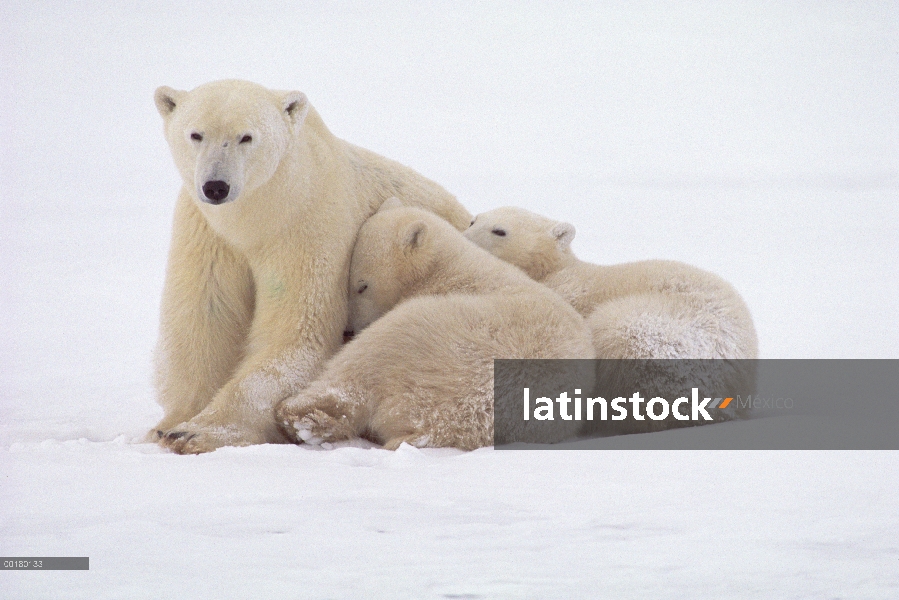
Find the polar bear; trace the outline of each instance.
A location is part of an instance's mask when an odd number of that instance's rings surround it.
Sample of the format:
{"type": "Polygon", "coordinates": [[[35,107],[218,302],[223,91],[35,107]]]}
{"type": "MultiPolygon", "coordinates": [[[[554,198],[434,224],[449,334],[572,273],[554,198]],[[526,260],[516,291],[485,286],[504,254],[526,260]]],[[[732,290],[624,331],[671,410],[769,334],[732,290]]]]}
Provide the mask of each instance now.
{"type": "MultiPolygon", "coordinates": [[[[758,357],[757,337],[748,307],[733,287],[718,276],[689,265],[674,261],[652,260],[608,266],[595,265],[579,260],[569,248],[576,231],[571,224],[550,219],[519,208],[505,207],[477,215],[463,235],[496,256],[518,267],[565,298],[585,317],[590,328],[598,359],[728,359],[691,364],[688,368],[700,367],[704,384],[712,389],[754,390],[755,366],[751,360],[758,357]]],[[[684,384],[697,375],[679,373],[671,368],[672,364],[656,363],[655,386],[661,393],[680,394],[684,384]]],[[[597,372],[597,382],[627,390],[629,375],[597,372]]],[[[637,424],[643,429],[661,429],[682,424],[671,419],[637,424]]],[[[735,410],[731,413],[718,413],[722,419],[737,414],[745,417],[745,411],[735,410]]],[[[615,369],[627,368],[623,363],[615,363],[615,369]]]]}
{"type": "MultiPolygon", "coordinates": [[[[593,358],[595,354],[585,322],[566,302],[516,269],[467,241],[460,233],[428,212],[389,202],[363,225],[353,253],[351,272],[351,325],[358,335],[328,363],[322,376],[299,394],[284,401],[276,412],[286,432],[299,442],[313,443],[330,442],[363,435],[393,450],[404,442],[421,447],[454,447],[468,450],[494,443],[493,358],[593,358]]],[[[557,423],[551,430],[532,430],[521,420],[520,431],[509,429],[515,441],[552,442],[576,436],[580,422],[557,423]]]]}
{"type": "Polygon", "coordinates": [[[249,82],[231,80],[208,83],[188,92],[160,86],[154,97],[183,186],[176,203],[171,244],[161,307],[160,333],[155,359],[155,383],[165,415],[149,435],[179,453],[201,453],[222,446],[286,441],[274,421],[275,403],[299,391],[316,377],[324,361],[339,349],[348,315],[347,280],[353,244],[360,225],[390,196],[400,196],[406,203],[431,210],[462,230],[471,216],[446,190],[408,168],[334,137],[301,91],[273,91],[249,82]]]}

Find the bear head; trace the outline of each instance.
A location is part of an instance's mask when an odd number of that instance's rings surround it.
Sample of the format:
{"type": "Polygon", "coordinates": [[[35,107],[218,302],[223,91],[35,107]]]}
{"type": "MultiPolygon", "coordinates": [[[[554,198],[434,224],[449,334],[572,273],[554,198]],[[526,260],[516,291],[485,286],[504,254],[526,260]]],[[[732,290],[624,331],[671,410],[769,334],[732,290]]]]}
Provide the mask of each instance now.
{"type": "Polygon", "coordinates": [[[575,235],[575,228],[571,224],[552,220],[523,209],[512,207],[503,207],[477,215],[463,235],[468,239],[497,257],[518,267],[527,273],[531,278],[539,281],[562,267],[574,257],[569,246],[575,235]]]}
{"type": "Polygon", "coordinates": [[[300,92],[276,92],[250,82],[227,80],[208,83],[190,91],[182,91],[163,86],[157,89],[154,97],[157,108],[164,120],[165,132],[176,165],[188,189],[192,189],[197,202],[218,205],[235,201],[267,183],[275,173],[287,148],[304,121],[308,108],[306,96],[300,92]]]}
{"type": "Polygon", "coordinates": [[[441,230],[450,226],[434,215],[420,209],[403,206],[398,199],[392,198],[384,202],[378,212],[365,222],[359,232],[352,256],[350,271],[350,325],[353,332],[358,333],[410,294],[416,284],[430,272],[439,255],[436,238],[440,236],[441,230]]]}

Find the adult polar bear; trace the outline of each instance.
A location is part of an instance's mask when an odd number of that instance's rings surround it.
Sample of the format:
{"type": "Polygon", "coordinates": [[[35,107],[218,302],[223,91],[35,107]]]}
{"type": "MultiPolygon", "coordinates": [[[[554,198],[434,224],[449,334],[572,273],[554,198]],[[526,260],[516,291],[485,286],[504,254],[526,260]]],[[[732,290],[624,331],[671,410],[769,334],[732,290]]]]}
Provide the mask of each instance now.
{"type": "Polygon", "coordinates": [[[354,242],[361,224],[390,196],[400,197],[405,204],[429,209],[464,231],[472,217],[446,190],[411,169],[334,137],[301,92],[277,92],[249,82],[230,80],[208,83],[188,92],[161,87],[155,91],[155,103],[164,121],[166,138],[184,183],[177,200],[166,279],[162,298],[160,334],[156,356],[156,387],[165,415],[150,436],[179,453],[201,453],[223,446],[286,441],[274,420],[273,407],[282,399],[297,393],[316,377],[324,361],[338,350],[348,315],[348,270],[354,242]]]}

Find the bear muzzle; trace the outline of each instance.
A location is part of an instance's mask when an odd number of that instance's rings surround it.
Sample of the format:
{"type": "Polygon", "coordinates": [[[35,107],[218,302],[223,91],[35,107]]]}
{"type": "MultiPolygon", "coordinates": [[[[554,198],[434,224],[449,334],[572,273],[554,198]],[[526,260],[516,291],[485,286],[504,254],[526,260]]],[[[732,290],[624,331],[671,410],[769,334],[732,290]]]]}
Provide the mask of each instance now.
{"type": "Polygon", "coordinates": [[[212,180],[204,183],[202,189],[204,196],[201,200],[214,205],[218,205],[227,201],[230,190],[230,186],[227,182],[219,180],[212,180]]]}

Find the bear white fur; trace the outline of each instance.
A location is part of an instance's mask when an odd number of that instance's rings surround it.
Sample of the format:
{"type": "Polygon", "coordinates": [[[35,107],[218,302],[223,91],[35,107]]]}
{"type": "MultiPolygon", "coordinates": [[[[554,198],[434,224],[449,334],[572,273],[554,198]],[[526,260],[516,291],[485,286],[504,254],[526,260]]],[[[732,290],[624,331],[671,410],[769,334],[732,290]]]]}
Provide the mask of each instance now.
{"type": "MultiPolygon", "coordinates": [[[[352,325],[358,335],[328,363],[322,376],[307,389],[279,405],[278,416],[286,431],[299,442],[315,443],[330,442],[363,435],[394,449],[404,442],[421,447],[452,447],[470,449],[493,444],[493,358],[594,358],[594,351],[584,320],[560,297],[527,277],[521,271],[481,250],[444,222],[423,210],[386,205],[361,228],[354,251],[350,276],[352,325]]],[[[516,440],[550,442],[575,436],[580,422],[554,427],[550,434],[529,431],[522,420],[522,432],[512,435],[516,440]]],[[[521,406],[509,407],[517,415],[521,406]]]]}
{"type": "MultiPolygon", "coordinates": [[[[595,265],[579,260],[569,248],[576,231],[571,224],[552,220],[520,208],[504,207],[478,215],[463,235],[498,257],[516,266],[566,299],[588,320],[598,359],[754,359],[758,357],[757,337],[750,313],[744,301],[732,286],[716,275],[680,262],[653,260],[606,266],[595,265]]],[[[708,367],[703,383],[711,389],[753,389],[755,368],[751,361],[718,362],[708,367]]],[[[675,373],[666,365],[655,374],[655,389],[678,395],[692,375],[675,373]]],[[[597,382],[625,389],[629,385],[620,374],[597,373],[597,382]]],[[[672,418],[668,421],[647,421],[641,429],[661,429],[682,424],[672,418]]]]}
{"type": "Polygon", "coordinates": [[[302,92],[278,92],[248,82],[231,80],[209,83],[187,92],[160,86],[154,100],[164,121],[165,135],[183,182],[175,210],[172,240],[163,295],[155,377],[159,400],[166,414],[150,434],[162,444],[180,453],[198,453],[224,446],[286,441],[272,414],[276,403],[305,387],[317,375],[324,361],[340,347],[348,315],[347,280],[353,244],[360,225],[390,196],[400,196],[406,203],[432,210],[461,230],[470,222],[470,215],[445,189],[408,168],[332,136],[302,92]]]}

